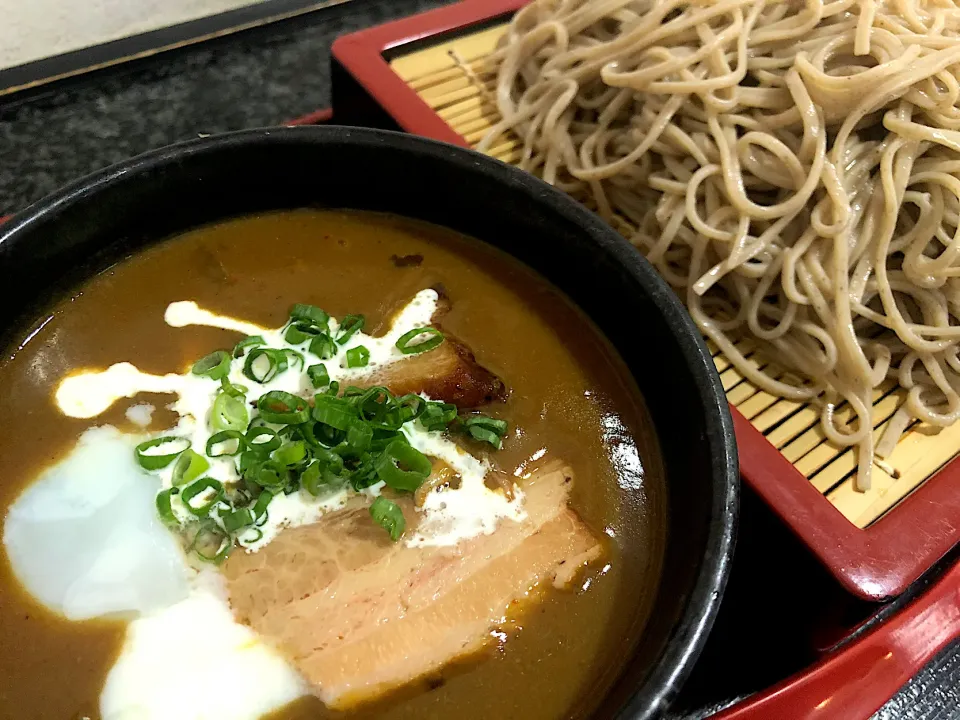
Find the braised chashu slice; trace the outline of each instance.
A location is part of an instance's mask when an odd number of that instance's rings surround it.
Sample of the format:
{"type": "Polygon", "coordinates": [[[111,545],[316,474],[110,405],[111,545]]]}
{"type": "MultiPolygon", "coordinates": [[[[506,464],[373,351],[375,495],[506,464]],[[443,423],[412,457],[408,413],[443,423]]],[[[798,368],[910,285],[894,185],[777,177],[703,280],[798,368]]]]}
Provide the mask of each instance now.
{"type": "MultiPolygon", "coordinates": [[[[307,680],[314,693],[330,707],[341,708],[372,699],[385,691],[442,668],[450,661],[481,649],[491,638],[490,632],[505,615],[522,611],[521,601],[532,587],[545,584],[568,585],[583,566],[601,555],[601,545],[567,503],[573,478],[569,469],[555,464],[535,475],[524,485],[526,521],[502,521],[494,533],[462,542],[456,547],[408,547],[403,540],[395,544],[371,521],[366,506],[356,506],[331,514],[316,524],[285,530],[270,544],[255,554],[236,553],[224,565],[232,607],[238,619],[278,646],[307,680]]],[[[403,506],[409,533],[416,530],[416,514],[408,500],[403,506]]]]}
{"type": "Polygon", "coordinates": [[[360,387],[385,386],[394,394],[398,396],[410,393],[425,394],[432,399],[454,404],[459,408],[475,408],[492,402],[505,400],[508,392],[504,382],[493,373],[479,364],[470,348],[464,343],[443,329],[441,321],[451,308],[451,300],[442,286],[434,286],[439,296],[437,309],[431,319],[431,326],[444,333],[445,341],[435,349],[421,354],[410,356],[383,367],[353,383],[360,387]]]}
{"type": "Polygon", "coordinates": [[[385,386],[395,395],[399,396],[409,393],[425,394],[432,399],[454,404],[459,408],[473,408],[506,398],[506,388],[502,380],[477,362],[473,353],[467,346],[448,333],[444,333],[445,341],[436,349],[394,362],[354,383],[360,387],[385,386]]]}

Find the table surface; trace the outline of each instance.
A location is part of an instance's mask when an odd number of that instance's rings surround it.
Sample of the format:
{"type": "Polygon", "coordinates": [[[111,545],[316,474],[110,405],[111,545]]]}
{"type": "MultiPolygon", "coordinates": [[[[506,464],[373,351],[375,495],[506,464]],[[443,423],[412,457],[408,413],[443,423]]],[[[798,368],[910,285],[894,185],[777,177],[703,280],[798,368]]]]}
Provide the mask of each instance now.
{"type": "MultiPolygon", "coordinates": [[[[446,3],[435,0],[357,0],[301,18],[140,63],[108,74],[97,74],[0,109],[0,215],[20,209],[76,177],[150,149],[203,134],[276,124],[330,105],[329,49],[336,36],[446,3]]],[[[745,493],[742,527],[732,577],[716,626],[701,659],[669,717],[693,720],[796,672],[813,660],[823,626],[850,625],[875,609],[846,595],[753,496],[745,493]]],[[[874,720],[960,720],[960,642],[946,649],[874,716],[874,720]]]]}

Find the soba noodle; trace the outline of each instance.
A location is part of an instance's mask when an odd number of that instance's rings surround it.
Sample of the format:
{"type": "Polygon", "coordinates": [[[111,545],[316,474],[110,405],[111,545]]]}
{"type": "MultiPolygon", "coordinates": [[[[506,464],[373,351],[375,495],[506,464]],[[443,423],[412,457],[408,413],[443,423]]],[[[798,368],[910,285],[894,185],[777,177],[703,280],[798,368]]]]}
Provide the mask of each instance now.
{"type": "Polygon", "coordinates": [[[858,489],[869,489],[872,460],[889,455],[904,430],[915,420],[946,427],[960,416],[960,7],[956,3],[909,0],[702,0],[537,0],[517,14],[496,57],[496,103],[503,119],[483,140],[482,150],[511,130],[522,141],[522,166],[594,207],[604,217],[621,228],[682,296],[697,324],[747,379],[766,392],[796,401],[820,403],[822,429],[831,443],[858,448],[858,489]],[[904,388],[906,399],[875,443],[873,399],[892,382],[904,388]],[[744,348],[759,347],[769,366],[749,360],[744,348]]]}

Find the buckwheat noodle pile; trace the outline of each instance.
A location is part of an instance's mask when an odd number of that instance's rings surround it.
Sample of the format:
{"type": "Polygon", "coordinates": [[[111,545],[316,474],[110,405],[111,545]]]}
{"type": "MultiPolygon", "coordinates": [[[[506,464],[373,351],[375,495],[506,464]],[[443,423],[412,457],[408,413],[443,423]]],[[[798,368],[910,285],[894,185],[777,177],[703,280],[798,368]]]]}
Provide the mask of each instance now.
{"type": "Polygon", "coordinates": [[[869,489],[872,460],[885,457],[914,420],[947,427],[960,415],[960,7],[954,2],[863,0],[806,1],[744,0],[538,0],[517,13],[496,56],[496,103],[503,119],[481,143],[485,150],[510,130],[522,140],[522,166],[587,203],[622,230],[629,221],[629,237],[681,295],[697,324],[745,377],[767,392],[796,401],[816,401],[822,409],[821,424],[830,442],[858,448],[857,489],[869,489]],[[889,378],[906,390],[906,400],[875,444],[871,412],[875,392],[889,378]],[[773,364],[758,367],[734,343],[746,338],[773,364]]]}

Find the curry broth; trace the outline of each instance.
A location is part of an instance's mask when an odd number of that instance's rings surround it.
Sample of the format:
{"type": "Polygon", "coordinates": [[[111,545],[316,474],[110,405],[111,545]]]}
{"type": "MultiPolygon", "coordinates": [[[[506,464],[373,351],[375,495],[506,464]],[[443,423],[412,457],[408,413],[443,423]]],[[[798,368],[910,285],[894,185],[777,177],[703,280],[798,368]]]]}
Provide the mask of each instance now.
{"type": "MultiPolygon", "coordinates": [[[[171,301],[192,299],[204,308],[271,327],[282,325],[293,302],[318,304],[336,317],[363,312],[373,335],[419,290],[442,282],[454,305],[442,326],[472,347],[480,363],[503,378],[512,392],[506,403],[485,410],[511,423],[504,449],[490,456],[503,469],[521,476],[560,456],[575,470],[574,506],[597,535],[608,539],[607,561],[580,576],[575,592],[550,592],[545,602],[527,608],[484,653],[364,708],[347,712],[330,712],[317,700],[305,699],[273,716],[278,719],[377,716],[396,719],[578,716],[585,713],[638,637],[655,593],[662,553],[665,497],[656,444],[641,399],[621,362],[578,310],[525,267],[489,247],[437,227],[393,217],[353,212],[303,210],[243,218],[196,230],[150,248],[100,274],[55,307],[36,332],[0,366],[0,444],[7,474],[0,488],[0,507],[6,508],[43,469],[67,453],[81,432],[91,425],[109,423],[131,431],[123,410],[145,400],[157,406],[151,430],[172,426],[174,416],[163,408],[170,396],[142,396],[120,403],[96,421],[65,418],[52,402],[56,385],[66,373],[128,360],[150,373],[180,372],[209,351],[236,343],[237,333],[206,327],[171,328],[163,322],[164,310],[171,301]]],[[[71,623],[40,607],[19,588],[4,557],[0,575],[0,718],[96,718],[99,693],[123,638],[123,623],[102,621],[71,623]]]]}

